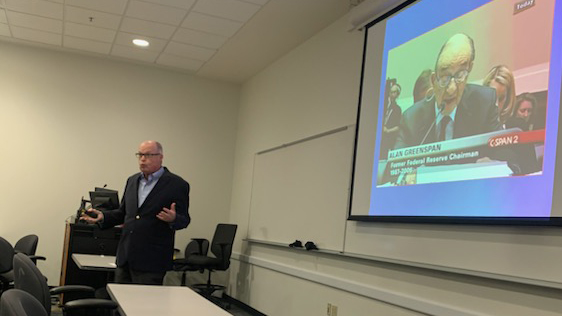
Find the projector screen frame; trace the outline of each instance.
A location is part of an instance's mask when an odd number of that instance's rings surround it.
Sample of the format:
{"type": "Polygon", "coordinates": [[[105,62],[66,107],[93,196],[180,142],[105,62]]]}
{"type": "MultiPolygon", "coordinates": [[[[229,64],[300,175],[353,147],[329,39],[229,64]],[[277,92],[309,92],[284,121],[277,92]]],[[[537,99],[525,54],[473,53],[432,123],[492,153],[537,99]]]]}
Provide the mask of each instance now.
{"type": "MultiPolygon", "coordinates": [[[[386,20],[402,10],[416,3],[422,1],[416,0],[409,0],[403,2],[399,5],[366,25],[364,29],[365,34],[361,69],[359,98],[357,116],[355,143],[353,158],[353,167],[351,177],[351,184],[349,200],[348,219],[352,221],[398,223],[451,224],[474,225],[508,225],[531,226],[562,226],[562,216],[540,217],[514,217],[508,216],[504,217],[492,216],[403,216],[371,215],[353,214],[354,200],[354,192],[356,189],[357,165],[358,148],[364,89],[364,85],[368,38],[369,35],[368,30],[376,24],[386,20]]],[[[557,186],[556,179],[562,179],[558,174],[560,166],[554,168],[554,173],[552,207],[554,209],[558,205],[562,206],[562,198],[557,198],[555,193],[557,186]]],[[[558,128],[557,135],[557,143],[560,142],[562,134],[558,128]]],[[[558,122],[561,122],[562,116],[562,112],[558,112],[558,122]]],[[[557,144],[552,148],[561,148],[557,144]]],[[[554,4],[561,5],[559,0],[554,4]]],[[[556,58],[551,55],[551,59],[556,58]]],[[[548,88],[553,88],[550,84],[548,88]]],[[[555,156],[554,160],[559,160],[555,156]]]]}

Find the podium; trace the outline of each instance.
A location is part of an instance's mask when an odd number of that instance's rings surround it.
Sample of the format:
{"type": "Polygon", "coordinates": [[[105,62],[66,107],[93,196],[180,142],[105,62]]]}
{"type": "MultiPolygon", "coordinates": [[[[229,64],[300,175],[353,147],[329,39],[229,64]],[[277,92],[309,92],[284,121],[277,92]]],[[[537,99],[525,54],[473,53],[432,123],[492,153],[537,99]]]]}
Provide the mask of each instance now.
{"type": "MultiPolygon", "coordinates": [[[[93,287],[96,289],[105,287],[111,272],[101,271],[83,270],[78,267],[72,258],[72,254],[88,254],[116,256],[118,243],[121,236],[121,227],[116,227],[102,230],[96,225],[77,223],[66,223],[65,230],[61,270],[60,281],[60,285],[85,285],[93,287]]],[[[65,294],[63,302],[70,300],[72,294],[65,294]]]]}

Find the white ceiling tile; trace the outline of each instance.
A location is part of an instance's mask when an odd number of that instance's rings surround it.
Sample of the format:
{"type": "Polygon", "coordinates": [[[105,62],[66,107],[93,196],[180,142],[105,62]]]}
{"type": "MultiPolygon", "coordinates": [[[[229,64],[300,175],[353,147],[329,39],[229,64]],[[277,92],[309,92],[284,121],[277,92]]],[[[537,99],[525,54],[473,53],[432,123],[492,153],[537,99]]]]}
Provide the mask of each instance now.
{"type": "Polygon", "coordinates": [[[177,67],[193,71],[197,71],[205,63],[202,61],[192,59],[184,58],[168,54],[162,54],[156,62],[158,64],[173,67],[177,67]]]}
{"type": "Polygon", "coordinates": [[[6,8],[11,11],[16,11],[56,19],[62,19],[63,15],[63,5],[58,3],[51,2],[43,0],[5,0],[6,8]]]}
{"type": "Polygon", "coordinates": [[[266,4],[269,0],[241,0],[243,1],[252,3],[260,5],[262,5],[262,6],[266,4]]]}
{"type": "Polygon", "coordinates": [[[109,54],[111,47],[111,43],[104,43],[87,39],[68,36],[64,36],[63,41],[63,46],[69,48],[98,53],[103,54],[109,54]]]}
{"type": "Polygon", "coordinates": [[[0,23],[0,36],[5,36],[10,37],[11,35],[10,30],[7,24],[4,24],[0,23]]]}
{"type": "Polygon", "coordinates": [[[94,40],[98,41],[112,43],[115,37],[116,31],[79,24],[70,22],[66,22],[64,26],[65,26],[65,35],[94,40]]]}
{"type": "Polygon", "coordinates": [[[137,1],[131,1],[128,7],[126,12],[126,16],[167,24],[171,24],[177,26],[179,25],[187,13],[187,10],[165,6],[160,5],[152,3],[137,1]]]}
{"type": "Polygon", "coordinates": [[[70,6],[65,6],[65,21],[66,21],[84,24],[92,26],[112,29],[117,30],[119,26],[121,20],[121,16],[108,13],[101,12],[93,10],[70,6]],[[92,21],[89,19],[92,18],[92,21]]]}
{"type": "Polygon", "coordinates": [[[7,11],[7,15],[10,25],[19,26],[44,31],[61,34],[62,32],[62,21],[28,14],[11,11],[7,11]]]}
{"type": "Polygon", "coordinates": [[[191,12],[183,23],[182,27],[188,28],[226,37],[231,37],[242,27],[243,23],[224,19],[211,16],[195,12],[191,12]]]}
{"type": "Polygon", "coordinates": [[[66,0],[66,5],[78,6],[79,7],[86,8],[109,13],[118,14],[120,15],[124,13],[128,0],[70,0],[66,0]]]}
{"type": "Polygon", "coordinates": [[[163,50],[168,41],[160,39],[151,37],[141,36],[129,33],[119,32],[115,40],[115,44],[139,48],[132,43],[132,39],[142,39],[146,40],[151,44],[147,47],[143,49],[160,52],[163,50]]]}
{"type": "Polygon", "coordinates": [[[125,32],[145,35],[146,36],[168,39],[171,37],[176,28],[176,27],[159,23],[148,21],[141,20],[130,18],[125,17],[122,22],[120,30],[125,32]]]}
{"type": "Polygon", "coordinates": [[[245,22],[249,20],[261,7],[257,5],[236,0],[205,0],[203,1],[198,1],[193,8],[193,11],[237,21],[241,22],[245,22]]]}
{"type": "Polygon", "coordinates": [[[196,1],[197,0],[144,0],[142,1],[149,2],[164,5],[169,6],[186,9],[187,10],[191,9],[191,8],[196,1]]]}
{"type": "Polygon", "coordinates": [[[217,49],[221,47],[229,38],[225,37],[208,33],[183,28],[179,28],[173,36],[172,40],[179,42],[200,46],[208,48],[217,49]]]}
{"type": "Polygon", "coordinates": [[[217,50],[208,49],[191,45],[174,42],[170,42],[166,48],[164,52],[181,57],[190,58],[198,60],[205,61],[209,60],[214,54],[217,50]]]}
{"type": "Polygon", "coordinates": [[[53,44],[76,53],[80,49],[87,51],[105,53],[109,44],[120,46],[115,49],[114,56],[149,61],[158,59],[160,64],[176,64],[184,70],[203,64],[196,72],[203,76],[238,82],[242,82],[279,57],[279,53],[289,51],[296,43],[300,43],[331,23],[334,18],[338,18],[348,12],[347,0],[276,1],[258,0],[0,0],[0,40],[9,42],[11,37],[27,40],[31,44],[53,44]],[[171,27],[173,24],[155,22],[124,16],[130,4],[134,12],[136,2],[155,4],[163,7],[184,10],[191,10],[181,23],[182,27],[171,27]],[[40,23],[23,27],[10,24],[9,12],[25,13],[37,17],[52,18],[63,23],[62,28],[64,39],[59,34],[45,31],[40,23]],[[65,31],[65,23],[74,23],[103,29],[117,31],[113,43],[99,41],[98,37],[83,34],[72,27],[68,28],[69,32],[78,36],[69,36],[65,31]],[[130,37],[127,33],[150,39],[151,46],[144,50],[131,46],[130,37]],[[244,23],[234,20],[251,17],[251,24],[247,24],[247,30],[240,32],[244,23]],[[169,49],[172,53],[164,53],[167,43],[171,38],[173,42],[169,49]],[[192,11],[198,1],[200,10],[208,12],[208,14],[192,11]],[[82,38],[82,36],[90,36],[98,39],[82,38]],[[9,9],[5,3],[9,4],[15,9],[9,9]],[[203,33],[217,37],[206,37],[203,33]],[[190,58],[179,56],[196,56],[190,58]],[[254,9],[258,11],[252,16],[254,9]],[[318,9],[320,1],[322,8],[318,9]],[[286,27],[289,22],[292,27],[286,27]],[[228,16],[223,18],[216,15],[228,16]]]}
{"type": "Polygon", "coordinates": [[[135,48],[126,46],[118,45],[114,45],[112,50],[111,55],[127,58],[148,62],[154,62],[158,56],[158,52],[147,50],[140,48],[135,48]]]}
{"type": "Polygon", "coordinates": [[[5,24],[9,23],[7,21],[6,14],[4,9],[0,9],[0,23],[7,23],[5,24]]]}
{"type": "Polygon", "coordinates": [[[30,41],[60,46],[61,45],[62,35],[48,32],[20,27],[12,26],[11,29],[13,37],[30,41]]]}

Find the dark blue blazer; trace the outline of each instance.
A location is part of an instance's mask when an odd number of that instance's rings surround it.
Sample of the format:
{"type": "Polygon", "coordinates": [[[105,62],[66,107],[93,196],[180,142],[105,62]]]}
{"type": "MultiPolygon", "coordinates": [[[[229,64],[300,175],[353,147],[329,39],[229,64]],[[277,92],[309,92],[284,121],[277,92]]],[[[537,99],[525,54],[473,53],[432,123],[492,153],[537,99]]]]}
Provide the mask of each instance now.
{"type": "Polygon", "coordinates": [[[188,212],[189,204],[189,193],[190,187],[188,183],[180,177],[172,173],[166,168],[164,172],[142,205],[138,208],[138,187],[141,174],[136,174],[128,178],[122,200],[119,209],[103,211],[104,217],[102,228],[112,227],[123,223],[122,235],[118,246],[116,262],[117,266],[123,266],[128,263],[130,268],[134,270],[148,272],[163,272],[172,269],[173,251],[174,247],[175,231],[187,227],[190,222],[190,217],[188,212]],[[172,224],[160,220],[155,216],[165,207],[169,209],[172,203],[176,203],[176,219],[172,224]]]}
{"type": "MultiPolygon", "coordinates": [[[[495,90],[491,88],[472,84],[467,84],[457,108],[454,125],[453,138],[458,138],[475,135],[500,130],[501,128],[498,117],[498,108],[496,104],[496,97],[495,90]]],[[[425,135],[427,134],[424,144],[436,142],[436,128],[434,122],[436,117],[435,108],[435,102],[433,98],[430,100],[422,100],[414,104],[403,113],[399,131],[395,146],[395,149],[420,145],[425,135]]]]}

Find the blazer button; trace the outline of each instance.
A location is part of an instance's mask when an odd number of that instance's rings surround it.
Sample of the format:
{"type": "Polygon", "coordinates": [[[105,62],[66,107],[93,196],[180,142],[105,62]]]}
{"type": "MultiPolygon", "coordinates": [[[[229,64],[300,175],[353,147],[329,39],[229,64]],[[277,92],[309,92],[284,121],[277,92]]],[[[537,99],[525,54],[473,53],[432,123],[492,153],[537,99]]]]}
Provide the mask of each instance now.
{"type": "Polygon", "coordinates": [[[140,217],[138,214],[136,217],[137,220],[141,218],[140,217]]]}

